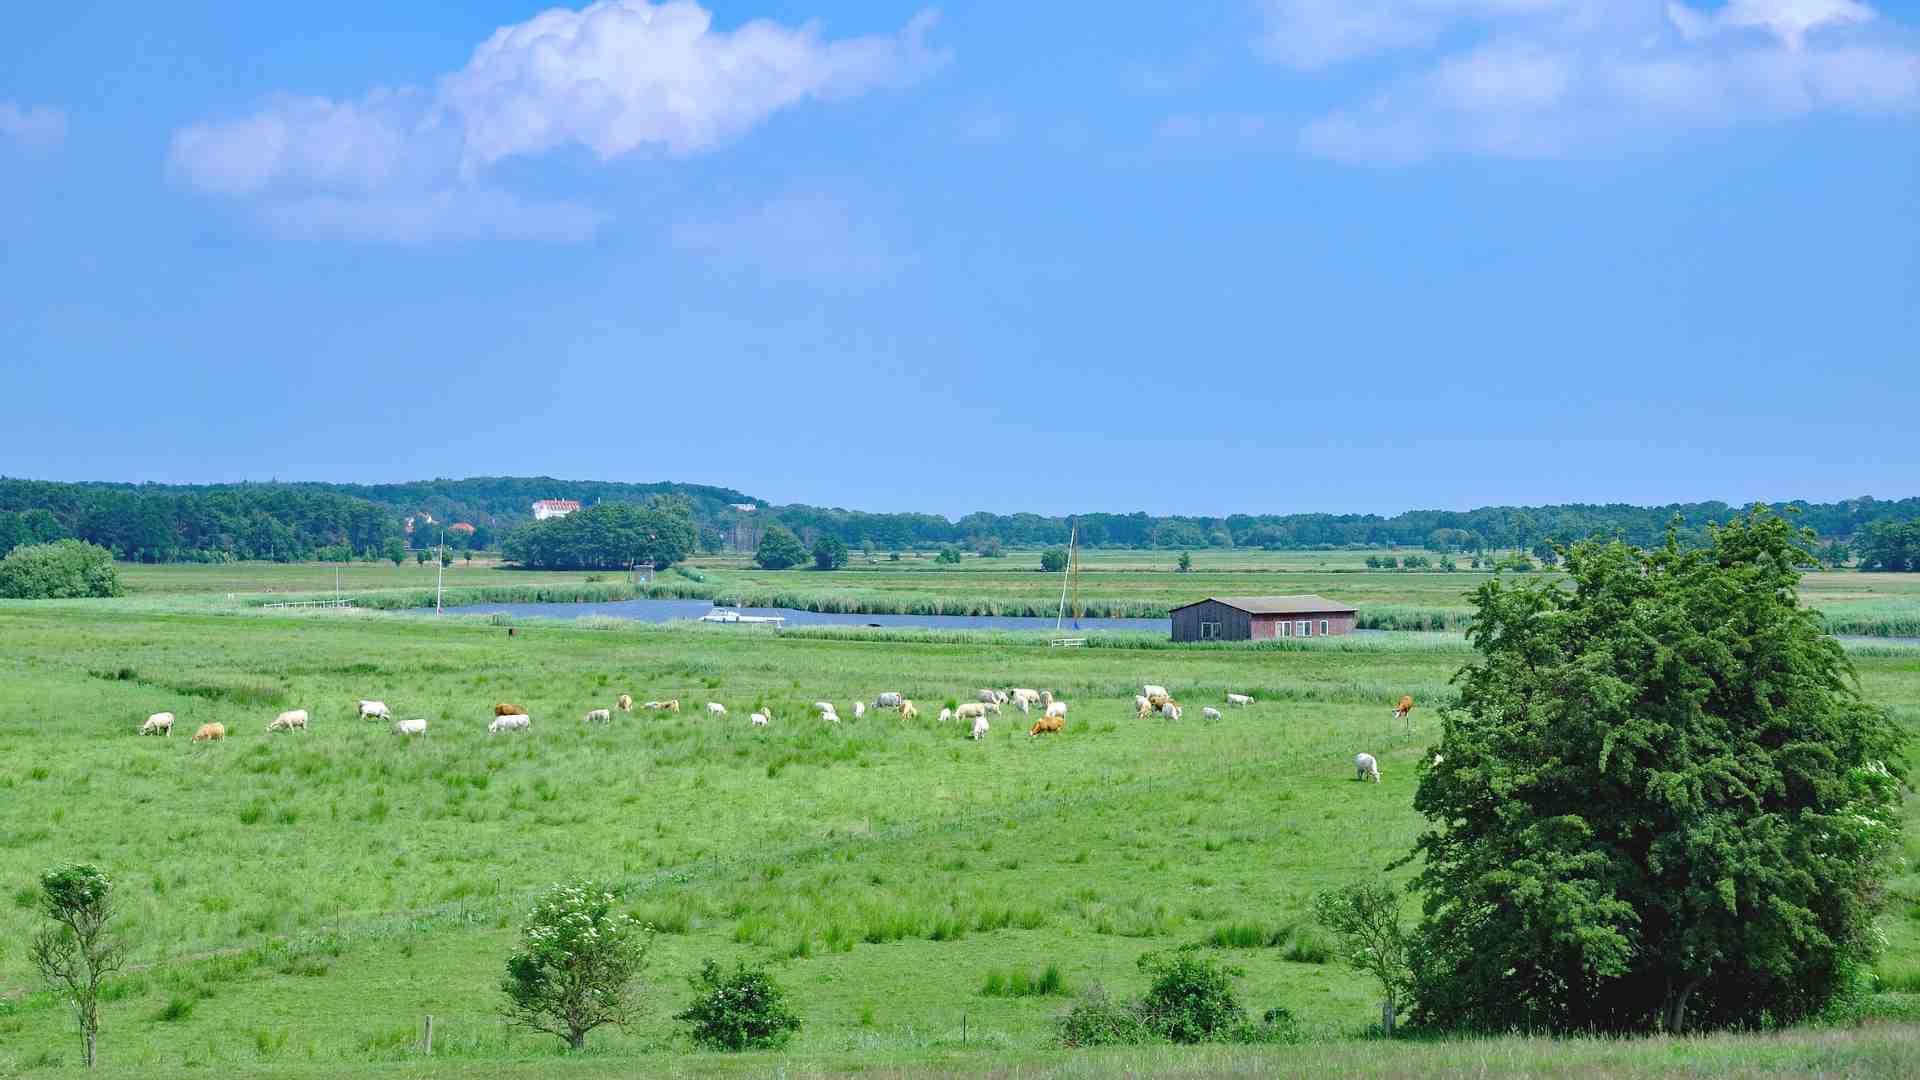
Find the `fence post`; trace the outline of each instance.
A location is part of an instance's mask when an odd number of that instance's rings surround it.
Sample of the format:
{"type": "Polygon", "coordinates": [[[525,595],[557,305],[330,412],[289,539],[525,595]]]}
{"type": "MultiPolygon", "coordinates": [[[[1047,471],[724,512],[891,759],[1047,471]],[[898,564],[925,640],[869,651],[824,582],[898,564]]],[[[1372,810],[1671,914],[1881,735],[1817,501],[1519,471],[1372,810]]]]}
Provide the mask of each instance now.
{"type": "Polygon", "coordinates": [[[431,1056],[433,1051],[433,1017],[428,1013],[425,1018],[424,1041],[425,1056],[431,1056]]]}

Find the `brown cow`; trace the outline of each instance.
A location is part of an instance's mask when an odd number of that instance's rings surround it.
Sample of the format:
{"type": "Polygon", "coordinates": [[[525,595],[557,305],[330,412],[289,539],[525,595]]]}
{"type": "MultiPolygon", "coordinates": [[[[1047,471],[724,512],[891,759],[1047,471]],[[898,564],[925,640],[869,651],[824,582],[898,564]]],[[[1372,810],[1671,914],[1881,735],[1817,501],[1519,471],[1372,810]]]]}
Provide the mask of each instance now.
{"type": "Polygon", "coordinates": [[[1409,695],[1405,695],[1400,701],[1394,710],[1393,717],[1396,720],[1403,719],[1410,713],[1414,706],[1414,699],[1409,695]]]}
{"type": "Polygon", "coordinates": [[[1062,731],[1064,726],[1064,717],[1058,715],[1046,716],[1035,722],[1030,731],[1030,736],[1036,736],[1042,733],[1056,733],[1062,731]]]}
{"type": "Polygon", "coordinates": [[[226,737],[226,730],[223,724],[218,722],[203,724],[196,732],[192,738],[192,742],[213,741],[220,741],[226,737]]]}
{"type": "Polygon", "coordinates": [[[511,715],[528,715],[527,709],[522,705],[502,703],[494,706],[495,717],[511,715]]]}

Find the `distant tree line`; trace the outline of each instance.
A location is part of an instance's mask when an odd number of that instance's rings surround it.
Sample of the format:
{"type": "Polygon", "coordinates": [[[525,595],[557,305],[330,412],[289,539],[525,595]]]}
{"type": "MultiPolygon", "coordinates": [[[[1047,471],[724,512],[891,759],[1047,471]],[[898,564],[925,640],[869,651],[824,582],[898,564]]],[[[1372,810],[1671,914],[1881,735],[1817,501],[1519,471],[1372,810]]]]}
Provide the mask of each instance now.
{"type": "MultiPolygon", "coordinates": [[[[640,484],[564,481],[547,478],[486,477],[390,485],[264,484],[176,486],[0,480],[0,554],[14,545],[73,537],[105,546],[119,557],[139,561],[382,557],[408,517],[425,511],[439,525],[461,521],[475,526],[474,534],[447,534],[450,546],[484,548],[531,521],[531,504],[543,498],[575,499],[587,507],[644,506],[664,497],[683,510],[693,531],[689,549],[720,550],[742,523],[761,539],[777,528],[793,533],[806,553],[828,537],[855,551],[961,548],[990,556],[1009,547],[1042,548],[1065,545],[1075,527],[1081,547],[1157,548],[1173,551],[1248,547],[1274,549],[1423,548],[1439,556],[1517,550],[1549,562],[1555,545],[1596,537],[1659,545],[1675,520],[1683,547],[1703,546],[1708,524],[1735,518],[1738,509],[1720,501],[1654,506],[1575,504],[1375,515],[1301,514],[1204,517],[1093,513],[1069,517],[978,512],[953,520],[936,514],[867,512],[799,505],[775,506],[728,488],[672,483],[640,484]]],[[[1828,541],[1819,554],[1834,563],[1857,551],[1863,564],[1889,568],[1915,544],[1901,534],[1872,534],[1874,526],[1920,523],[1920,498],[1885,500],[1864,497],[1832,503],[1787,503],[1797,522],[1828,541]]],[[[417,525],[412,544],[427,547],[440,539],[437,526],[417,525]]]]}

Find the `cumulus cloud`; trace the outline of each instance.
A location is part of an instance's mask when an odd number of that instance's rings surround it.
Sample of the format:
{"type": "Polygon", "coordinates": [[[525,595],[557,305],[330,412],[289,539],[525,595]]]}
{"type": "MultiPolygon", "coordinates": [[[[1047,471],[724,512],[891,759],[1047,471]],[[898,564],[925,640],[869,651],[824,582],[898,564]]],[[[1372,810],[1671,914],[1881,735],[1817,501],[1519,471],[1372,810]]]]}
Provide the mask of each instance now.
{"type": "MultiPolygon", "coordinates": [[[[808,101],[831,101],[919,79],[947,58],[926,41],[937,16],[923,11],[896,33],[828,40],[816,23],[792,27],[762,19],[729,31],[715,30],[711,13],[690,0],[601,0],[581,9],[554,9],[496,31],[476,47],[466,65],[426,87],[376,89],[351,100],[277,95],[239,118],[195,124],[175,132],[168,157],[171,174],[204,191],[264,201],[269,216],[313,221],[368,222],[449,221],[466,207],[486,208],[480,218],[503,225],[520,206],[539,230],[572,239],[586,220],[571,208],[525,203],[488,188],[493,165],[577,147],[604,161],[641,151],[680,157],[708,151],[746,133],[776,113],[808,101]]],[[[440,235],[437,228],[402,230],[413,236],[440,235]]]]}
{"type": "Polygon", "coordinates": [[[62,111],[48,106],[23,106],[10,101],[0,101],[0,136],[30,147],[41,147],[53,145],[64,139],[67,129],[66,117],[62,111]]]}
{"type": "Polygon", "coordinates": [[[1309,122],[1300,137],[1309,152],[1348,160],[1406,162],[1448,152],[1526,157],[1568,154],[1596,144],[1682,129],[1834,110],[1877,112],[1920,110],[1920,52],[1911,33],[1856,0],[1733,0],[1713,8],[1657,0],[1365,0],[1356,7],[1371,19],[1359,31],[1349,9],[1315,24],[1319,0],[1275,0],[1269,30],[1317,26],[1318,63],[1377,53],[1387,73],[1360,100],[1309,122]]]}

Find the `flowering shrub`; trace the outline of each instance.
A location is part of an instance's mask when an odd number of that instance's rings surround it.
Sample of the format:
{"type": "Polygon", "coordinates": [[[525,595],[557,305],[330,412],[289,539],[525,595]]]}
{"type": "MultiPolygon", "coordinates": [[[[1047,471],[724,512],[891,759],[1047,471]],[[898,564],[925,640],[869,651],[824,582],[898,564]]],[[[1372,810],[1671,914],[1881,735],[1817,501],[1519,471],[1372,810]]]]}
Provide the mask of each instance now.
{"type": "Polygon", "coordinates": [[[523,927],[521,947],[509,958],[501,989],[509,1001],[504,1011],[509,1022],[560,1037],[573,1049],[582,1048],[587,1032],[609,1023],[624,1026],[637,1007],[637,981],[646,964],[652,941],[652,928],[614,909],[615,896],[590,880],[552,887],[536,904],[523,927]]]}
{"type": "Polygon", "coordinates": [[[786,1006],[784,991],[765,970],[738,965],[733,973],[725,975],[713,960],[707,960],[699,973],[689,979],[696,995],[689,1007],[674,1018],[690,1026],[694,1041],[705,1048],[732,1051],[773,1048],[784,1045],[801,1026],[801,1019],[786,1006]]]}

